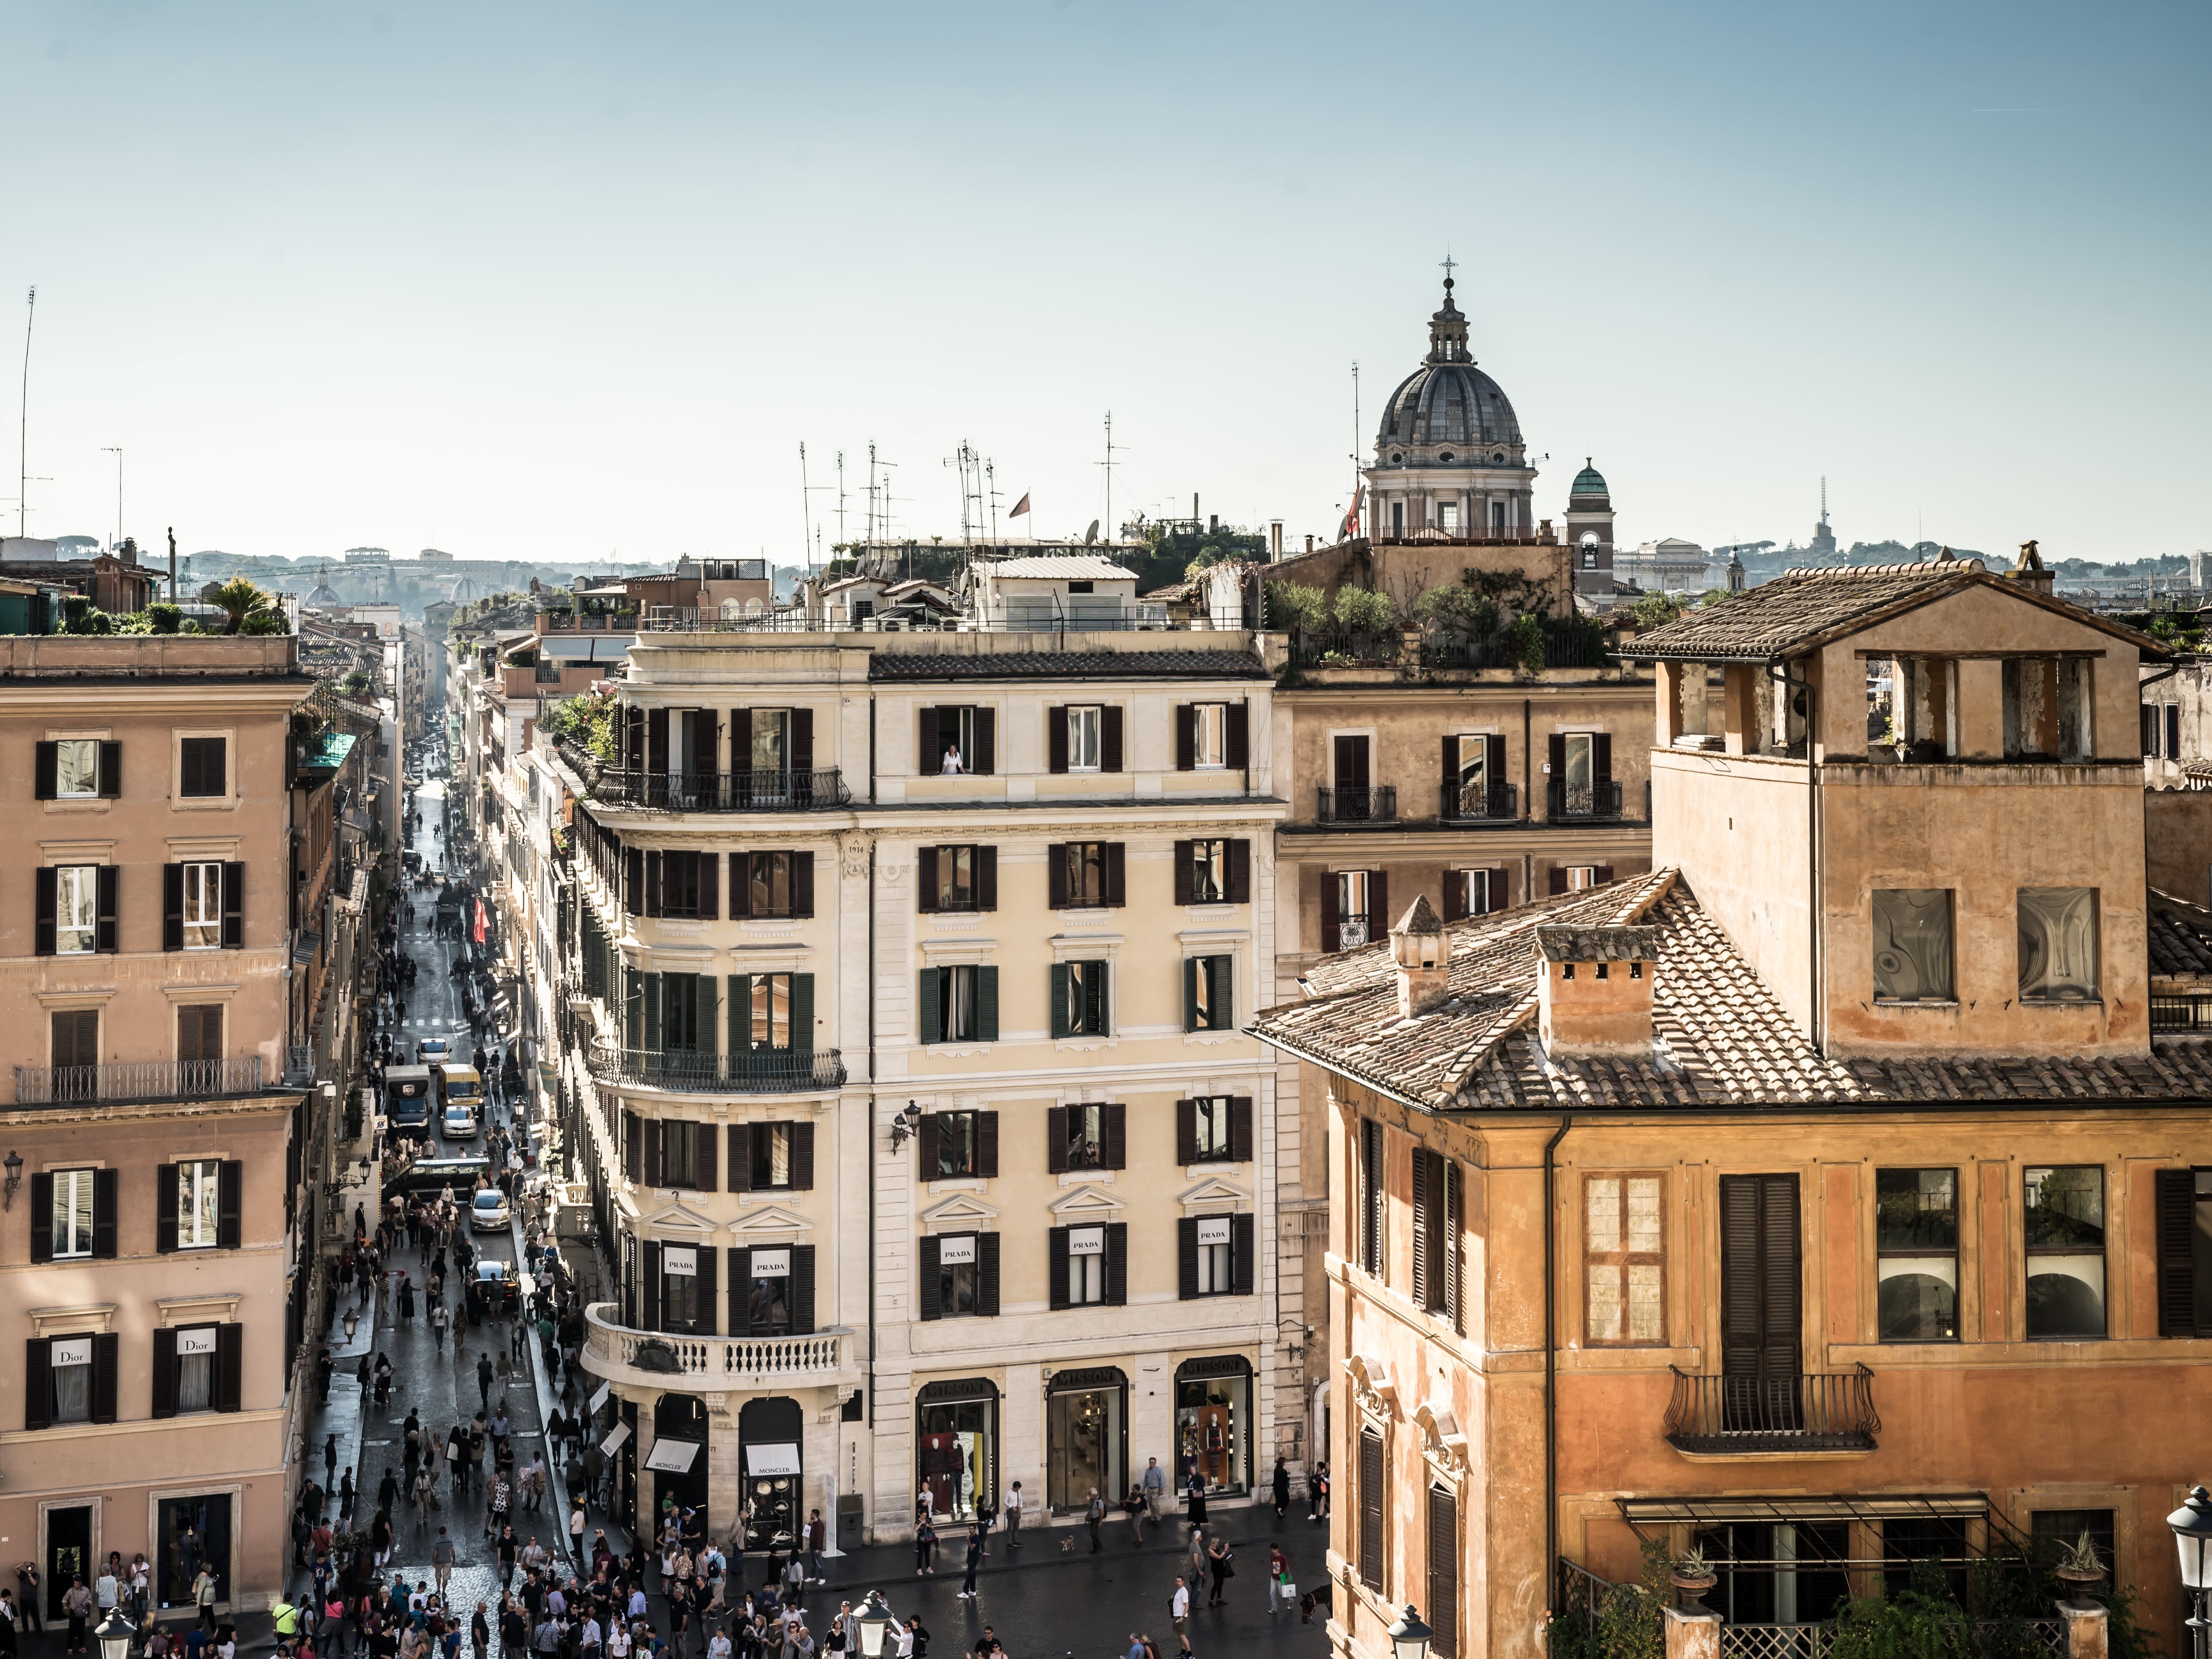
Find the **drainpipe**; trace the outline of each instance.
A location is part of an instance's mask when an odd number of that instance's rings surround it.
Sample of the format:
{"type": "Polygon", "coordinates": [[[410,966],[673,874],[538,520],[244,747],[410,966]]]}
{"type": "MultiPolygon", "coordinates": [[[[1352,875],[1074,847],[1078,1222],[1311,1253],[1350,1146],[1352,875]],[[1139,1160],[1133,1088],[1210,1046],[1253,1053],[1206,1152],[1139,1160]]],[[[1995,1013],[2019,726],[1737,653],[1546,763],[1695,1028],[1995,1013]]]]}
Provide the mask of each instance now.
{"type": "Polygon", "coordinates": [[[1534,819],[1532,754],[1533,730],[1533,699],[1524,698],[1523,711],[1523,780],[1522,817],[1525,820],[1534,819]]]}
{"type": "MultiPolygon", "coordinates": [[[[1819,728],[1819,692],[1808,678],[1793,678],[1788,662],[1771,658],[1765,665],[1767,678],[1775,684],[1802,691],[1806,698],[1806,759],[1808,769],[1808,878],[1810,898],[1808,921],[1808,963],[1809,973],[1808,1036],[1814,1048],[1823,1053],[1824,1006],[1823,1002],[1824,966],[1818,771],[1814,752],[1819,728]]],[[[1787,708],[1783,717],[1784,747],[1786,753],[1787,708]]]]}
{"type": "Polygon", "coordinates": [[[1544,1147],[1543,1196],[1545,1216],[1544,1265],[1545,1413],[1546,1590],[1547,1613],[1558,1612],[1558,1525],[1556,1343],[1556,1178],[1555,1152],[1573,1125],[1572,1114],[1564,1115],[1544,1147]]]}

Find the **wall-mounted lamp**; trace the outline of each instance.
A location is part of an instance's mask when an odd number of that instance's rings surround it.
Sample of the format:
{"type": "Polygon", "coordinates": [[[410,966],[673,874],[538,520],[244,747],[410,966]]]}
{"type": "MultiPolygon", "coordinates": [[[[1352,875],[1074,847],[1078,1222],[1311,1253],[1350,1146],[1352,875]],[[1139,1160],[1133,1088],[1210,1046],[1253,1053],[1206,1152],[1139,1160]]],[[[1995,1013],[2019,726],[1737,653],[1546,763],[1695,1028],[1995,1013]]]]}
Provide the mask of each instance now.
{"type": "Polygon", "coordinates": [[[12,1207],[12,1200],[20,1187],[24,1160],[12,1149],[3,1164],[5,1172],[4,1187],[0,1188],[0,1211],[12,1207]]]}
{"type": "Polygon", "coordinates": [[[910,1099],[906,1109],[895,1115],[891,1122],[891,1146],[895,1152],[900,1151],[907,1139],[917,1133],[921,1114],[915,1102],[910,1099]]]}

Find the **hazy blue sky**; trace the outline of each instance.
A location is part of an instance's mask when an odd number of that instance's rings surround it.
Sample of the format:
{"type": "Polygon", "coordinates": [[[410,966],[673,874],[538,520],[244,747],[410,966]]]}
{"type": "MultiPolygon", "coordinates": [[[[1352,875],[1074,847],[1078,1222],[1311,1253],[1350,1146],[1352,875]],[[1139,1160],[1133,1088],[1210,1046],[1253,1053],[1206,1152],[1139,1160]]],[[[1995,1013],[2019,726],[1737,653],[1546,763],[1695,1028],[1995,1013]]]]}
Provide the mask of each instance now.
{"type": "Polygon", "coordinates": [[[39,286],[28,446],[33,534],[112,531],[114,444],[126,450],[128,532],[246,553],[334,554],[351,544],[549,559],[800,551],[799,441],[821,485],[843,448],[854,532],[866,445],[893,459],[897,531],[957,532],[951,453],[963,437],[993,457],[1006,501],[1033,490],[1040,533],[1068,534],[1103,512],[1102,416],[1127,446],[1115,503],[1285,521],[1293,537],[1331,529],[1347,491],[1356,358],[1365,423],[1420,356],[1449,247],[1479,359],[1505,386],[1542,466],[1537,510],[1555,515],[1586,453],[1612,481],[1622,539],[1805,538],[1826,472],[1838,532],[2114,559],[2212,545],[2206,514],[2208,7],[2191,3],[1374,6],[1043,3],[1027,6],[10,3],[0,10],[0,409],[11,441],[26,287],[39,286]]]}

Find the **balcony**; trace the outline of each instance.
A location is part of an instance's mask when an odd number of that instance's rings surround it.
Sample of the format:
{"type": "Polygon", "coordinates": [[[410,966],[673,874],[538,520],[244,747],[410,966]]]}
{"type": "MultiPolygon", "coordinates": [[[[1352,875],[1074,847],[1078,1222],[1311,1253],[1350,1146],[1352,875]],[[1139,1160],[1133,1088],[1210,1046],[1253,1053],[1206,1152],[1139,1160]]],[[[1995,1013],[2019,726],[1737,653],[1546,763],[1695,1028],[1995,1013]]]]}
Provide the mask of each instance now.
{"type": "Polygon", "coordinates": [[[559,745],[562,757],[574,766],[596,799],[609,805],[658,811],[728,813],[782,813],[836,810],[851,805],[851,794],[842,781],[842,769],[833,767],[801,771],[747,771],[675,775],[599,764],[584,751],[565,743],[559,745]]]}
{"type": "Polygon", "coordinates": [[[1620,783],[1605,780],[1587,784],[1573,784],[1555,777],[1547,783],[1547,817],[1551,822],[1603,822],[1620,819],[1623,812],[1623,791],[1620,783]]]}
{"type": "Polygon", "coordinates": [[[596,1043],[586,1050],[586,1066],[596,1082],[618,1085],[709,1094],[788,1094],[835,1090],[844,1085],[848,1074],[839,1050],[762,1051],[739,1054],[626,1048],[596,1043]]]}
{"type": "Polygon", "coordinates": [[[2199,994],[2154,994],[2150,1000],[2150,1030],[2155,1034],[2212,1036],[2212,995],[2199,994]]]}
{"type": "Polygon", "coordinates": [[[1322,823],[1342,824],[1386,823],[1395,822],[1397,814],[1395,787],[1322,788],[1317,790],[1317,820],[1322,823]]]}
{"type": "Polygon", "coordinates": [[[591,1304],[586,1310],[588,1335],[582,1358],[585,1370],[602,1378],[657,1388],[714,1389],[766,1386],[789,1388],[827,1385],[849,1379],[851,1329],[841,1327],[802,1335],[776,1337],[699,1336],[637,1331],[620,1324],[618,1305],[611,1302],[591,1304]]]}
{"type": "Polygon", "coordinates": [[[1789,1455],[1812,1453],[1864,1452],[1875,1449],[1881,1425],[1871,1395],[1872,1373],[1863,1363],[1848,1372],[1802,1374],[1778,1376],[1691,1376],[1670,1366],[1675,1382],[1663,1431],[1670,1445],[1687,1455],[1789,1455]]]}
{"type": "Polygon", "coordinates": [[[1442,786],[1439,816],[1444,823],[1457,823],[1513,822],[1518,819],[1518,790],[1516,785],[1501,781],[1484,783],[1480,781],[1468,784],[1447,782],[1442,786]]]}
{"type": "Polygon", "coordinates": [[[210,1060],[161,1060],[76,1066],[15,1067],[15,1105],[20,1107],[191,1101],[264,1093],[263,1058],[255,1054],[210,1060]]]}

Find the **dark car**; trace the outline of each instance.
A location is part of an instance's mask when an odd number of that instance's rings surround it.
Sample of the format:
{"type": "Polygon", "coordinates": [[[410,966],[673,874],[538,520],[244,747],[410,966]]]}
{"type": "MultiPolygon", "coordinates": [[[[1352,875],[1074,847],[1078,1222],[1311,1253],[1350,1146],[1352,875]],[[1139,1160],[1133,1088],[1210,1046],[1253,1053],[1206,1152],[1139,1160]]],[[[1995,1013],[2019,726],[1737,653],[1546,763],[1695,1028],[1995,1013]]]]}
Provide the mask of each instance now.
{"type": "Polygon", "coordinates": [[[520,1289],[514,1265],[510,1262],[478,1259],[467,1291],[473,1319],[510,1316],[520,1308],[520,1289]]]}
{"type": "Polygon", "coordinates": [[[458,1204],[466,1206],[480,1177],[489,1173],[489,1162],[481,1155],[418,1159],[407,1169],[384,1182],[383,1189],[387,1196],[397,1194],[411,1198],[425,1195],[434,1197],[450,1185],[458,1204]]]}

